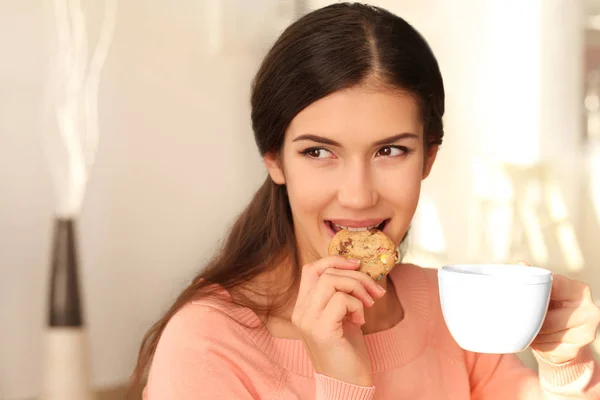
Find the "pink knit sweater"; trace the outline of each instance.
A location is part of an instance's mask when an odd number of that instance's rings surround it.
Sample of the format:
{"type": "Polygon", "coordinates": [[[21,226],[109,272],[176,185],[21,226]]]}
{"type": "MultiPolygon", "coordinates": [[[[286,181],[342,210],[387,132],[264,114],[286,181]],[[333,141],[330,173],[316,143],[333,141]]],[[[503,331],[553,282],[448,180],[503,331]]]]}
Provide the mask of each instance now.
{"type": "Polygon", "coordinates": [[[152,364],[144,400],[250,399],[315,399],[324,400],[411,399],[452,399],[456,400],[477,399],[492,400],[600,398],[600,372],[589,348],[582,351],[577,359],[567,365],[551,365],[538,358],[540,377],[524,366],[515,355],[487,355],[471,353],[460,349],[450,335],[442,318],[437,289],[437,271],[404,264],[392,270],[391,278],[405,311],[405,318],[391,329],[365,336],[372,364],[374,387],[361,387],[316,374],[301,341],[272,337],[265,328],[252,329],[241,326],[237,321],[249,326],[260,320],[251,310],[206,299],[191,302],[177,313],[168,324],[161,338],[152,364]]]}

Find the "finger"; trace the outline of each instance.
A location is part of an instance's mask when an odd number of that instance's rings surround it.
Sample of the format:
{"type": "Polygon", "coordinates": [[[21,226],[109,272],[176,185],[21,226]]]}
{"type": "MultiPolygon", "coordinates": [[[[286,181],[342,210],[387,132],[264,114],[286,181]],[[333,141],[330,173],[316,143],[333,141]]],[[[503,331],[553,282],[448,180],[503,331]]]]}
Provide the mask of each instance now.
{"type": "Polygon", "coordinates": [[[342,292],[350,295],[358,299],[363,303],[365,307],[371,307],[374,303],[374,299],[367,291],[361,282],[348,276],[336,275],[328,273],[324,273],[319,279],[310,295],[310,304],[309,308],[318,312],[322,311],[336,292],[342,292]]]}
{"type": "Polygon", "coordinates": [[[548,334],[561,331],[566,329],[573,328],[583,325],[585,325],[589,318],[587,309],[579,307],[570,307],[568,308],[563,308],[550,310],[547,314],[539,333],[542,334],[548,334]]]}
{"type": "Polygon", "coordinates": [[[596,329],[586,324],[587,325],[581,325],[574,328],[566,329],[549,334],[544,334],[538,335],[534,341],[535,345],[556,344],[560,344],[560,343],[584,346],[593,342],[596,337],[596,329]]]}
{"type": "Polygon", "coordinates": [[[551,296],[551,300],[556,301],[581,301],[588,298],[591,298],[591,291],[588,285],[580,281],[572,280],[560,275],[555,274],[553,277],[551,296]]]}
{"type": "Polygon", "coordinates": [[[321,314],[320,322],[324,324],[333,330],[337,328],[339,324],[343,322],[347,315],[350,317],[350,321],[360,326],[365,323],[363,304],[358,299],[343,292],[337,292],[331,299],[321,314]]]}
{"type": "Polygon", "coordinates": [[[346,276],[354,279],[361,282],[368,292],[373,298],[378,298],[383,296],[386,292],[386,290],[369,276],[361,271],[345,270],[336,269],[330,268],[323,274],[330,274],[338,276],[346,276]]]}
{"type": "Polygon", "coordinates": [[[299,302],[308,295],[319,278],[328,268],[335,268],[347,270],[359,269],[360,264],[359,262],[351,260],[341,256],[330,256],[321,259],[313,263],[305,265],[302,269],[302,274],[298,296],[299,302]]]}
{"type": "Polygon", "coordinates": [[[532,266],[529,263],[523,260],[520,260],[516,262],[516,264],[526,266],[532,266]]]}

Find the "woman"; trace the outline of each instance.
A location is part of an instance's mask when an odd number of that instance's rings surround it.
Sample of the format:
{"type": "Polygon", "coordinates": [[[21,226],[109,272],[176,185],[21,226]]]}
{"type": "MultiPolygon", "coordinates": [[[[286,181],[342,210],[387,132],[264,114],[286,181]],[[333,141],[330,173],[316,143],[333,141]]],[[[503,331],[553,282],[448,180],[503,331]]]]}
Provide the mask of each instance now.
{"type": "Polygon", "coordinates": [[[270,175],[233,227],[221,251],[145,337],[132,385],[139,388],[149,368],[145,399],[394,399],[493,399],[600,398],[599,374],[588,345],[594,338],[600,314],[586,285],[557,276],[553,293],[554,301],[541,332],[532,346],[539,364],[539,378],[513,355],[480,355],[461,350],[450,336],[441,316],[435,271],[408,265],[397,265],[388,276],[377,282],[358,270],[358,262],[327,254],[329,240],[341,227],[364,228],[377,226],[398,245],[404,240],[419,199],[421,181],[429,175],[443,137],[444,89],[438,64],[426,42],[409,24],[383,9],[359,4],[334,4],[304,16],[285,31],[267,55],[254,81],[252,97],[252,121],[256,142],[270,175]]]}

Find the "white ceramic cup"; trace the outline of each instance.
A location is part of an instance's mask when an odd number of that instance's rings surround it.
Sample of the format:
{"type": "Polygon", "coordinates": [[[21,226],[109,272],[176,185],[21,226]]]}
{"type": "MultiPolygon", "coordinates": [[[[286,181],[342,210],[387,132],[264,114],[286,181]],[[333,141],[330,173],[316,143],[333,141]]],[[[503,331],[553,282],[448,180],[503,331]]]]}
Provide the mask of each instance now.
{"type": "Polygon", "coordinates": [[[548,309],[552,284],[552,273],[545,269],[520,265],[506,264],[474,264],[470,265],[451,265],[442,267],[438,271],[439,289],[442,313],[447,326],[454,339],[461,348],[472,352],[497,354],[516,353],[527,349],[540,331],[548,309]]]}

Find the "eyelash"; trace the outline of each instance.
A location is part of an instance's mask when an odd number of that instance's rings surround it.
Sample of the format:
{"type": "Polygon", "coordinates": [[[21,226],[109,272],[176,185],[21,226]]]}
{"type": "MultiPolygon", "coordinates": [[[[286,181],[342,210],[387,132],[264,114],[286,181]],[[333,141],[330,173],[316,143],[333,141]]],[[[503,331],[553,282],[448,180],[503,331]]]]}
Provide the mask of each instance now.
{"type": "MultiPolygon", "coordinates": [[[[377,154],[378,153],[383,149],[387,149],[388,148],[392,149],[396,149],[402,152],[399,156],[411,154],[412,150],[404,146],[399,146],[395,145],[397,146],[385,146],[377,150],[377,154]]],[[[299,152],[303,155],[313,159],[320,159],[317,157],[313,157],[309,155],[310,152],[317,151],[319,150],[328,152],[332,154],[333,154],[331,151],[325,148],[321,147],[311,147],[299,152]]],[[[396,157],[394,156],[382,156],[385,157],[396,157]]]]}

